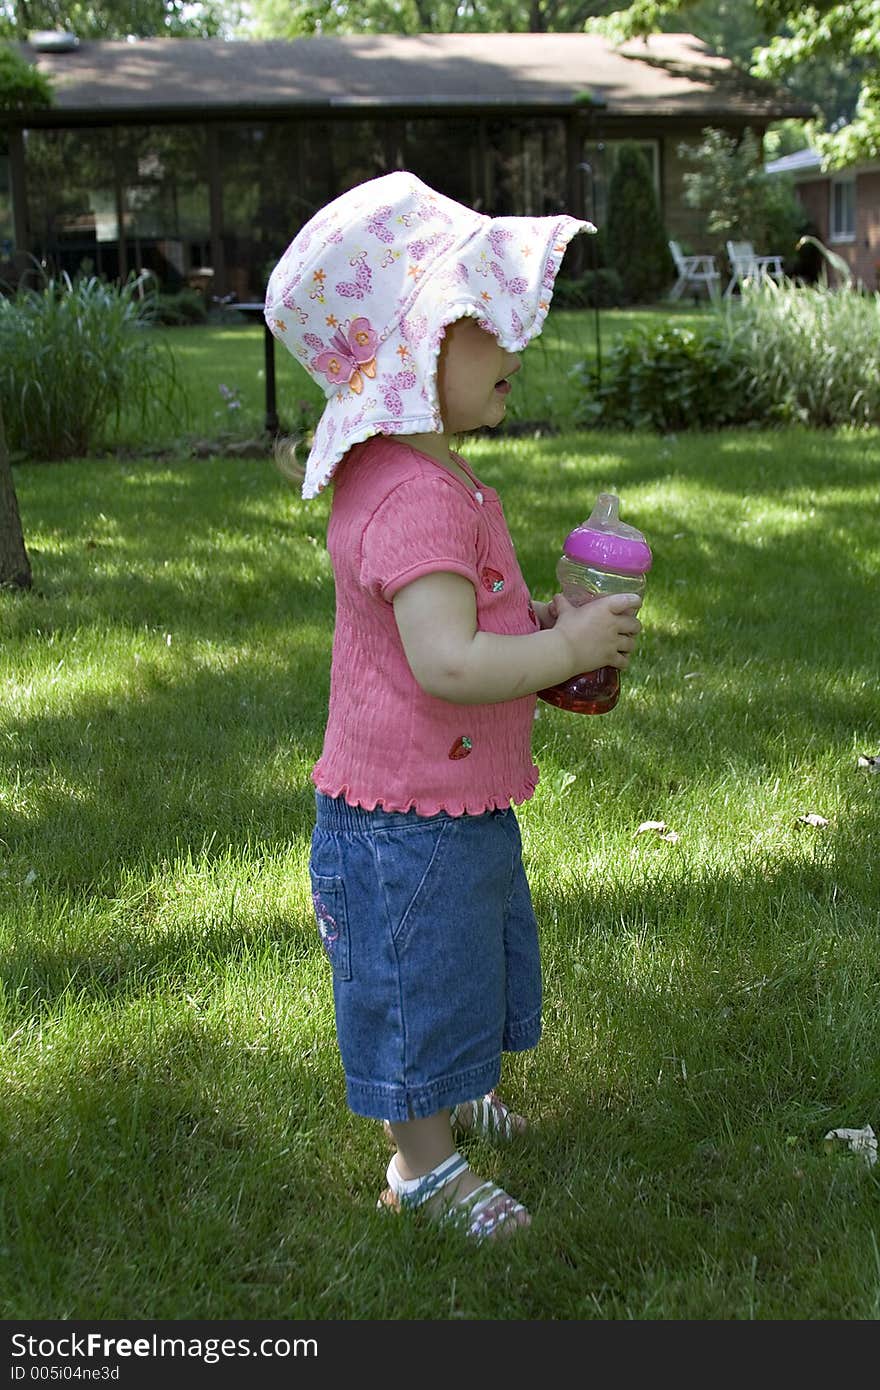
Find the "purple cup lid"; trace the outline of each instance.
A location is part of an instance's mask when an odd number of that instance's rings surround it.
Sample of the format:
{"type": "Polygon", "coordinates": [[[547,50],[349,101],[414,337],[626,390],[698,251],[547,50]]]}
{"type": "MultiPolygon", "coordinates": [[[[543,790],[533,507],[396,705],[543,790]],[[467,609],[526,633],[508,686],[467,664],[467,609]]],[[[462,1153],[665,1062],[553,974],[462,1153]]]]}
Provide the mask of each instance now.
{"type": "Polygon", "coordinates": [[[618,514],[619,500],[615,494],[599,494],[590,518],[570,532],[564,543],[564,554],[575,562],[635,575],[647,572],[653,563],[651,551],[641,531],[620,521],[618,514]]]}

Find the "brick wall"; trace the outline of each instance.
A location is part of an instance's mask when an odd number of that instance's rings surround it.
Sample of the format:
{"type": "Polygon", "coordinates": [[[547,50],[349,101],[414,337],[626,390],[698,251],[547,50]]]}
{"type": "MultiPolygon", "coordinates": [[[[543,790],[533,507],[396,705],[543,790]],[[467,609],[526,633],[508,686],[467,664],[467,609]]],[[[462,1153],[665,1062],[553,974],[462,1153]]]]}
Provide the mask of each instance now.
{"type": "Polygon", "coordinates": [[[830,194],[831,182],[828,177],[800,182],[795,191],[817,230],[817,236],[831,250],[847,262],[856,278],[870,291],[880,289],[880,171],[860,172],[856,177],[855,203],[856,211],[856,234],[853,242],[835,242],[830,239],[830,194]]]}

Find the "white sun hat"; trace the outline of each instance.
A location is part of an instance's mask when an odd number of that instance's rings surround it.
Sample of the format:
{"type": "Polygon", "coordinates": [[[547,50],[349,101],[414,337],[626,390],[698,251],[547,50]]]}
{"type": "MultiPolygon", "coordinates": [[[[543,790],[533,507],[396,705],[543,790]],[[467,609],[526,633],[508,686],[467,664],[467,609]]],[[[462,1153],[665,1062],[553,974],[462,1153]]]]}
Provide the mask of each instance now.
{"type": "Polygon", "coordinates": [[[510,352],[520,352],[542,329],[564,251],[575,233],[596,231],[592,224],[567,215],[487,217],[433,190],[410,172],[399,171],[359,184],[328,204],[300,230],[270,275],[263,313],[272,332],[325,390],[327,398],[307,460],[302,496],[311,499],[324,489],[344,455],[355,444],[377,434],[418,434],[444,431],[437,398],[437,359],[447,324],[471,315],[510,352]]]}

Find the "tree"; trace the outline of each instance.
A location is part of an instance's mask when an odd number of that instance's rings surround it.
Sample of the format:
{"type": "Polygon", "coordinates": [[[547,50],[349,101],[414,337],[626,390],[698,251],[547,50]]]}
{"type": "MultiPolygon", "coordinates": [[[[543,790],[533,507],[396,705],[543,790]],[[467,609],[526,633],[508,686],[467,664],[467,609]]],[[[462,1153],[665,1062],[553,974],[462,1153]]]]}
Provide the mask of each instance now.
{"type": "Polygon", "coordinates": [[[52,87],[47,78],[6,44],[0,43],[0,136],[8,115],[50,106],[52,99],[52,87]]]}
{"type": "MultiPolygon", "coordinates": [[[[817,69],[825,75],[823,80],[830,84],[826,102],[811,130],[812,141],[824,155],[826,167],[880,157],[880,2],[873,0],[751,0],[760,27],[761,41],[750,53],[749,68],[754,76],[786,82],[792,91],[803,95],[817,69]],[[852,119],[846,120],[847,112],[833,109],[832,100],[839,103],[841,76],[859,83],[854,105],[850,97],[852,119]]],[[[628,7],[616,11],[606,19],[588,22],[588,27],[598,27],[620,40],[659,31],[674,21],[687,28],[690,17],[704,7],[698,0],[634,0],[628,7]]]]}
{"type": "Polygon", "coordinates": [[[0,408],[0,587],[10,586],[29,590],[32,582],[31,568],[24,541],[18,505],[3,425],[2,408],[0,408]]]}
{"type": "Polygon", "coordinates": [[[0,37],[25,40],[29,33],[40,30],[64,30],[84,39],[110,40],[131,37],[210,37],[220,34],[223,17],[223,0],[208,0],[204,3],[189,4],[184,0],[5,0],[0,11],[0,37]]]}
{"type": "MultiPolygon", "coordinates": [[[[25,589],[31,586],[31,572],[20,521],[20,516],[3,426],[2,407],[0,402],[0,586],[10,585],[25,589]]],[[[47,106],[51,103],[51,87],[46,78],[6,45],[0,45],[0,137],[10,114],[47,106]]]]}
{"type": "Polygon", "coordinates": [[[693,172],[684,173],[684,198],[689,205],[707,210],[706,229],[716,240],[716,250],[720,255],[727,240],[750,240],[758,251],[792,257],[799,236],[806,230],[806,215],[787,181],[767,175],[761,162],[757,137],[747,129],[740,141],[718,129],[707,128],[700,146],[685,145],[679,146],[679,156],[694,166],[693,172]]]}
{"type": "Polygon", "coordinates": [[[609,263],[620,275],[628,300],[642,302],[656,298],[674,279],[674,268],[650,170],[644,155],[635,142],[625,142],[620,146],[609,186],[609,208],[606,227],[606,253],[609,263]]]}
{"type": "Polygon", "coordinates": [[[852,60],[861,68],[861,83],[853,120],[837,129],[815,130],[814,143],[823,155],[827,168],[880,156],[880,4],[875,0],[850,0],[846,3],[818,0],[812,5],[790,5],[781,0],[763,0],[771,14],[778,9],[778,20],[787,26],[788,33],[775,35],[767,46],[756,54],[753,69],[757,76],[778,78],[823,59],[852,60]]]}
{"type": "Polygon", "coordinates": [[[357,0],[256,0],[250,0],[247,16],[233,32],[261,38],[289,38],[318,34],[390,33],[405,34],[465,32],[569,32],[582,30],[591,18],[611,13],[617,0],[528,0],[527,5],[520,0],[357,0]]]}

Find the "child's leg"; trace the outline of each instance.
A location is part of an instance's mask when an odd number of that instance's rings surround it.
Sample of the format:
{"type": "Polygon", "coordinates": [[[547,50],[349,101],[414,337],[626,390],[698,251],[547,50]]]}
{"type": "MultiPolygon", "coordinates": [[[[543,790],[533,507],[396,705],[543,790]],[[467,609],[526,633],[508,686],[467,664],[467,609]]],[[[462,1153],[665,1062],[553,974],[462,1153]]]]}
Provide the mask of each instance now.
{"type": "MultiPolygon", "coordinates": [[[[452,1130],[465,1135],[469,1134],[492,1139],[509,1140],[524,1134],[528,1126],[525,1118],[511,1110],[493,1090],[479,1098],[458,1103],[449,1113],[452,1130]]],[[[391,1123],[386,1119],[383,1123],[385,1136],[390,1144],[396,1144],[391,1123]]]]}
{"type": "MultiPolygon", "coordinates": [[[[388,1122],[397,1146],[396,1166],[399,1176],[405,1181],[415,1179],[433,1171],[456,1152],[452,1137],[449,1109],[444,1109],[429,1117],[402,1122],[388,1122]]],[[[483,1186],[484,1181],[468,1168],[424,1203],[426,1211],[438,1214],[483,1186]]],[[[530,1218],[525,1209],[518,1206],[508,1220],[503,1218],[503,1208],[513,1206],[511,1199],[500,1191],[496,1201],[498,1209],[498,1230],[509,1230],[529,1224],[530,1218]]]]}
{"type": "MultiPolygon", "coordinates": [[[[452,1140],[449,1109],[444,1109],[427,1118],[400,1122],[388,1121],[390,1130],[398,1151],[397,1167],[401,1177],[406,1180],[420,1176],[432,1170],[454,1153],[455,1146],[452,1140]]],[[[470,1189],[462,1187],[462,1192],[470,1189]]]]}

